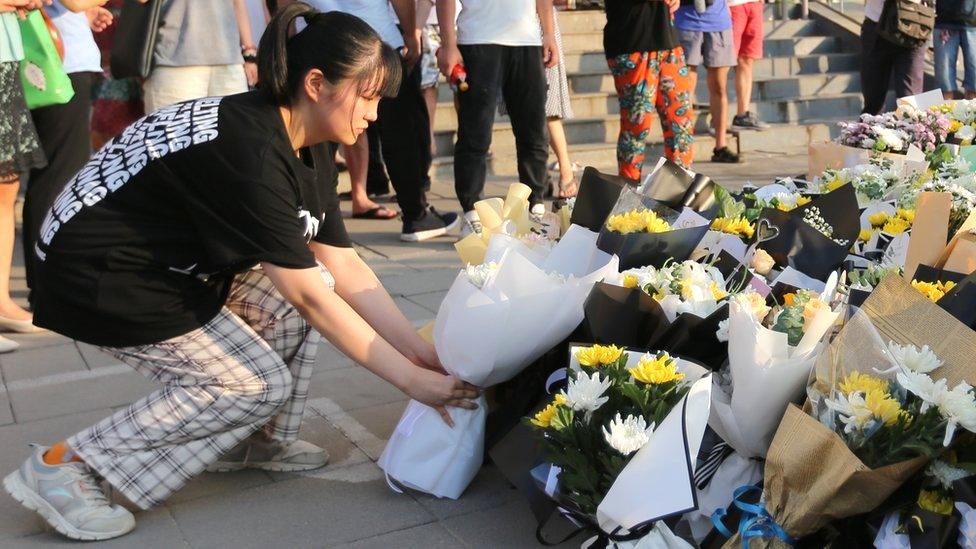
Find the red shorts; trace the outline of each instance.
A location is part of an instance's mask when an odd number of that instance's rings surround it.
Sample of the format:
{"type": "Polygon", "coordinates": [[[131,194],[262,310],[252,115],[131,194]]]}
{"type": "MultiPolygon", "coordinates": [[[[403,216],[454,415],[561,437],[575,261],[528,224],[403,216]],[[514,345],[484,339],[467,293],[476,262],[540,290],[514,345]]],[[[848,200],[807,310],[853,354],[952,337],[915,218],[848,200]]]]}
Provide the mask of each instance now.
{"type": "Polygon", "coordinates": [[[745,58],[760,59],[763,55],[763,45],[764,33],[763,29],[764,1],[754,1],[743,4],[730,6],[734,45],[737,58],[745,58]]]}

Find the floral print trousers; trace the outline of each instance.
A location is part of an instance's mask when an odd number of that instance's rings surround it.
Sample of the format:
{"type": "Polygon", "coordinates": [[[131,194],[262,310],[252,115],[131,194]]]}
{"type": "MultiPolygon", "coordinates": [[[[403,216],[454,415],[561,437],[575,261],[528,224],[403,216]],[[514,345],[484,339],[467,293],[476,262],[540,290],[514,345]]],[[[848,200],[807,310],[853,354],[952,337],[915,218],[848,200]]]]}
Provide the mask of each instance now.
{"type": "Polygon", "coordinates": [[[689,71],[682,48],[678,47],[671,50],[629,53],[609,58],[608,64],[612,74],[620,105],[620,130],[617,147],[617,157],[620,175],[632,179],[640,179],[645,153],[646,142],[650,132],[653,111],[657,111],[662,126],[666,157],[685,167],[690,167],[693,157],[693,125],[692,92],[690,86],[689,71]]]}

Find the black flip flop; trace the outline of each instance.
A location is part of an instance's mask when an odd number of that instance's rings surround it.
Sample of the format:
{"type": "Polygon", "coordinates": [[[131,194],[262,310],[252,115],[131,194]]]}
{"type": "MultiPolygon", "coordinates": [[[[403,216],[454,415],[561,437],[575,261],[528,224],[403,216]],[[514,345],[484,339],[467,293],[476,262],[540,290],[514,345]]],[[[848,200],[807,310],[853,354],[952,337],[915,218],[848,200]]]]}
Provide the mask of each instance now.
{"type": "Polygon", "coordinates": [[[397,215],[395,211],[385,207],[386,206],[376,206],[378,207],[359,213],[353,213],[351,217],[354,219],[361,219],[384,220],[395,219],[397,215]],[[395,215],[389,216],[383,216],[378,213],[383,210],[385,210],[393,213],[395,215]]]}

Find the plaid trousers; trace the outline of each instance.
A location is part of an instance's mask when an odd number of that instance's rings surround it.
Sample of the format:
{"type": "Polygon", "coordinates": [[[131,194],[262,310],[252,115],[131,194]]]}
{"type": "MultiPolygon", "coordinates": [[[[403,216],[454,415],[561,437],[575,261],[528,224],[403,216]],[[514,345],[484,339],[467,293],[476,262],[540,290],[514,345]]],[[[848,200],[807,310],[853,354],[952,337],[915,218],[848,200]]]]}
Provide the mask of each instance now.
{"type": "Polygon", "coordinates": [[[141,346],[103,349],[153,380],[164,383],[164,387],[68,439],[69,446],[116,489],[144,510],[157,505],[258,429],[264,428],[268,436],[285,442],[297,439],[320,336],[280,294],[262,271],[257,269],[236,276],[225,307],[203,327],[165,341],[141,346]]]}

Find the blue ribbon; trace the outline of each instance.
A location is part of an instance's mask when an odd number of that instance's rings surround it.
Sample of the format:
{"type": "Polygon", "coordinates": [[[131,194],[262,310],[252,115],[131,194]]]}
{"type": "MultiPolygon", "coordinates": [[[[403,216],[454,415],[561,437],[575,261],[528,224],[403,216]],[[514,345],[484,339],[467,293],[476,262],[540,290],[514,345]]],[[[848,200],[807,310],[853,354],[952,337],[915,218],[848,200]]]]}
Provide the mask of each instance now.
{"type": "MultiPolygon", "coordinates": [[[[746,485],[736,489],[733,494],[732,504],[743,512],[738,527],[738,534],[742,537],[742,548],[748,548],[751,538],[778,538],[790,545],[795,545],[795,540],[775,521],[762,504],[756,503],[748,503],[743,497],[758,492],[761,497],[761,488],[751,485],[746,485]]],[[[711,520],[715,528],[727,538],[731,538],[733,534],[725,525],[723,520],[727,514],[726,508],[719,508],[711,516],[711,520]]]]}

